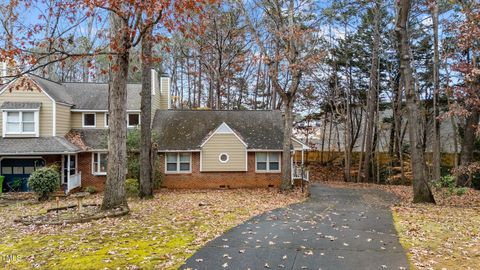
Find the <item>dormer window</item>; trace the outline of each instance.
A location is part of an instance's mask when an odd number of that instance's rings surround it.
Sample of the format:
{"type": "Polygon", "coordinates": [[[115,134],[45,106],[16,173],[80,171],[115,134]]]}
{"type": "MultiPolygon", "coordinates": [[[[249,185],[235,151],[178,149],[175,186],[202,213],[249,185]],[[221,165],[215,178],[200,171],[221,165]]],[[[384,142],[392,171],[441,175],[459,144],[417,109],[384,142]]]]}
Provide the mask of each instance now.
{"type": "Polygon", "coordinates": [[[127,116],[127,123],[129,128],[133,128],[138,126],[140,123],[140,114],[136,113],[129,113],[127,116]]]}
{"type": "Polygon", "coordinates": [[[83,127],[96,127],[96,114],[94,113],[83,113],[83,127]]]}

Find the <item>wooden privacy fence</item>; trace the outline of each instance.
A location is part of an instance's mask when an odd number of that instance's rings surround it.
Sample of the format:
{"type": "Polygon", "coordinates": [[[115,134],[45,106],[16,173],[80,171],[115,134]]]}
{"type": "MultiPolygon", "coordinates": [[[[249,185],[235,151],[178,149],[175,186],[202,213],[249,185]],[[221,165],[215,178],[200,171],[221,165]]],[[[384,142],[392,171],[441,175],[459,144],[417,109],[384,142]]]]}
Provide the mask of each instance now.
{"type": "MultiPolygon", "coordinates": [[[[305,162],[316,163],[322,163],[334,165],[339,165],[343,164],[344,156],[344,152],[336,151],[325,151],[311,150],[304,153],[305,162]]],[[[450,167],[454,166],[455,157],[455,153],[442,153],[442,166],[450,167]]],[[[383,165],[387,165],[391,163],[392,157],[386,152],[380,152],[378,155],[379,164],[383,165]]],[[[352,163],[355,164],[359,162],[360,156],[360,152],[352,152],[352,163]]],[[[427,163],[431,163],[432,157],[433,155],[430,151],[425,154],[427,161],[427,163]]],[[[301,160],[301,152],[296,152],[295,160],[301,160]]],[[[409,160],[406,157],[405,160],[409,160]]],[[[376,157],[375,161],[378,159],[376,157]]]]}

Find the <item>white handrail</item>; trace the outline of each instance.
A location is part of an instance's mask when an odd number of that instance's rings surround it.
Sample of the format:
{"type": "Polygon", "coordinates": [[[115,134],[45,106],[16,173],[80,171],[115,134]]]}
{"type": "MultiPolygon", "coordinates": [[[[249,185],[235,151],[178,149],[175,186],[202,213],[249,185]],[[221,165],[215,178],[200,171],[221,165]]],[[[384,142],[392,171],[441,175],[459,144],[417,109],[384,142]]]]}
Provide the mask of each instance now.
{"type": "Polygon", "coordinates": [[[67,184],[67,190],[66,192],[67,194],[71,192],[70,191],[76,188],[81,186],[81,172],[76,173],[78,174],[70,175],[67,184]]]}

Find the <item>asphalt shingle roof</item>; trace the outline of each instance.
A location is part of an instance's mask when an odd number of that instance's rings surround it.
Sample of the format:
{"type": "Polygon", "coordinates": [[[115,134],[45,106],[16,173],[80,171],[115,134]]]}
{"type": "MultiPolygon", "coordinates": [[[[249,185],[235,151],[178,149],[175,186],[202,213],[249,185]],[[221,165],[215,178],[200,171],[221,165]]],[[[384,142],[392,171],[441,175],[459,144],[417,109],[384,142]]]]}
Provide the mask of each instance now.
{"type": "MultiPolygon", "coordinates": [[[[108,110],[108,84],[102,83],[63,83],[67,92],[71,97],[74,105],[74,109],[97,110],[108,110]]],[[[140,94],[141,90],[141,84],[127,84],[127,110],[139,110],[141,98],[140,94]]]]}
{"type": "Polygon", "coordinates": [[[180,110],[157,110],[152,127],[152,131],[158,135],[159,150],[198,150],[206,137],[224,122],[241,136],[249,149],[258,149],[281,150],[283,141],[283,121],[281,111],[221,111],[199,110],[186,111],[180,110]]]}
{"type": "Polygon", "coordinates": [[[13,102],[5,101],[0,107],[0,109],[37,109],[41,107],[41,103],[37,102],[13,102]]]}
{"type": "Polygon", "coordinates": [[[104,149],[108,149],[108,129],[72,129],[66,136],[70,142],[71,142],[81,149],[84,150],[91,150],[95,149],[97,150],[104,149]]]}
{"type": "Polygon", "coordinates": [[[34,75],[30,77],[53,99],[57,102],[74,105],[72,98],[66,90],[65,86],[59,83],[34,75]]]}
{"type": "Polygon", "coordinates": [[[32,154],[65,153],[71,153],[78,152],[80,149],[68,141],[64,138],[60,137],[41,137],[37,138],[0,138],[0,155],[25,154],[32,154]]]}

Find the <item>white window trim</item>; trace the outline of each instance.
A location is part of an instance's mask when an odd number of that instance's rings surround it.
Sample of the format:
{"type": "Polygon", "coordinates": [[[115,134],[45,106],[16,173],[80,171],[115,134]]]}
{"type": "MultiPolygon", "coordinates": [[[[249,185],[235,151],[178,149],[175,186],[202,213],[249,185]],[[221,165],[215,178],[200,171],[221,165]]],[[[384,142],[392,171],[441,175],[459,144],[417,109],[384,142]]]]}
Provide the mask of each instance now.
{"type": "Polygon", "coordinates": [[[218,157],[220,163],[224,164],[228,163],[229,159],[229,155],[226,153],[220,153],[218,157]],[[227,159],[224,161],[221,160],[221,156],[223,155],[226,155],[227,159]]]}
{"type": "Polygon", "coordinates": [[[264,173],[277,173],[281,172],[282,168],[282,164],[281,159],[282,161],[281,155],[278,153],[280,152],[256,152],[255,155],[255,172],[264,173]],[[266,161],[267,165],[267,169],[265,170],[258,170],[257,165],[257,153],[266,153],[267,159],[266,161]],[[270,170],[270,163],[269,159],[270,153],[276,153],[279,157],[278,161],[279,163],[279,169],[277,170],[270,170]]]}
{"type": "Polygon", "coordinates": [[[107,172],[96,172],[94,169],[94,156],[97,155],[97,161],[98,159],[97,166],[97,171],[101,170],[100,169],[100,154],[108,154],[108,152],[92,152],[91,165],[92,171],[92,175],[99,176],[103,176],[107,175],[107,172]]]}
{"type": "Polygon", "coordinates": [[[23,109],[15,110],[11,109],[13,110],[3,110],[2,113],[2,132],[2,136],[5,137],[11,135],[32,135],[36,137],[39,137],[39,109],[23,109]],[[7,132],[7,116],[8,112],[19,112],[20,123],[24,122],[23,121],[23,112],[33,112],[34,114],[34,131],[32,132],[21,132],[23,131],[15,132],[7,132]]]}
{"type": "Polygon", "coordinates": [[[104,113],[104,127],[108,127],[107,120],[109,116],[109,113],[104,113]]]}
{"type": "Polygon", "coordinates": [[[82,115],[82,127],[85,128],[95,128],[97,123],[96,114],[95,112],[83,112],[82,115]],[[85,125],[85,115],[87,114],[93,114],[94,116],[94,123],[95,121],[94,125],[85,125]]]}
{"type": "Polygon", "coordinates": [[[141,117],[140,113],[127,113],[127,128],[135,128],[140,126],[141,122],[141,117]],[[133,115],[131,114],[138,115],[139,123],[138,125],[130,125],[129,120],[129,115],[133,115]]]}
{"type": "Polygon", "coordinates": [[[171,154],[175,153],[177,157],[177,170],[175,171],[169,171],[167,170],[167,153],[165,153],[165,174],[188,174],[192,173],[192,165],[193,167],[192,160],[192,153],[190,152],[170,152],[169,154],[171,154]],[[180,154],[183,154],[181,153],[188,154],[189,154],[189,159],[190,157],[189,164],[190,164],[189,169],[188,171],[180,171],[180,154]]]}

